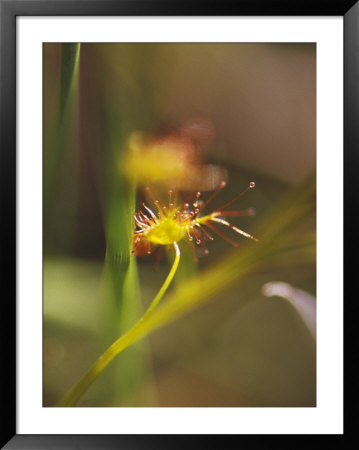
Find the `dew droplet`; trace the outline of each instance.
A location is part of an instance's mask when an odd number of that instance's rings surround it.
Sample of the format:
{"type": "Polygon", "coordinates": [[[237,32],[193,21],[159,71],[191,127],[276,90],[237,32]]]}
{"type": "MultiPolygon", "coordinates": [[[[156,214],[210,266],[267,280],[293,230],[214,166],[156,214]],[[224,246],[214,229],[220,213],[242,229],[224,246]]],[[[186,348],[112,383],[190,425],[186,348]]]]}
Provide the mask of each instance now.
{"type": "Polygon", "coordinates": [[[253,182],[250,182],[249,186],[250,188],[254,188],[255,186],[255,182],[251,181],[253,182]]]}
{"type": "Polygon", "coordinates": [[[223,181],[220,182],[219,188],[222,189],[225,187],[226,187],[227,183],[224,179],[223,181]]]}

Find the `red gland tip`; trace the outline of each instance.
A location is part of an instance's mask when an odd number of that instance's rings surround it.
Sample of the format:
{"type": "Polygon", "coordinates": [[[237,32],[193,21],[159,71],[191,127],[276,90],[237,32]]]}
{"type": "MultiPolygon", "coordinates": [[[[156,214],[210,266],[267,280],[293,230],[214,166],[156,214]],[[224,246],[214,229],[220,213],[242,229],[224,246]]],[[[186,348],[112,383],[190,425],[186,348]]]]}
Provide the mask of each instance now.
{"type": "Polygon", "coordinates": [[[255,182],[251,181],[253,182],[250,182],[249,186],[250,188],[254,188],[255,186],[255,182]]]}

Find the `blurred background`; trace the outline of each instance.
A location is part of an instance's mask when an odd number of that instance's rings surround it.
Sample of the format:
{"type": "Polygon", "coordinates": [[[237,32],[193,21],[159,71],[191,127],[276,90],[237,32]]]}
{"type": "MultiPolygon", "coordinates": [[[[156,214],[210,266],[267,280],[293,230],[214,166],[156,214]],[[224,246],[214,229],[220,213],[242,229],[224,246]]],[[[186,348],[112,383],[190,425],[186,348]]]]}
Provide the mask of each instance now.
{"type": "Polygon", "coordinates": [[[167,188],[178,188],[184,195],[201,190],[205,199],[224,177],[228,184],[209,205],[208,212],[232,199],[254,181],[257,186],[232,205],[230,209],[256,208],[255,217],[230,217],[232,223],[261,240],[260,244],[250,241],[228,229],[221,229],[229,238],[241,243],[237,250],[218,236],[208,244],[209,254],[194,262],[189,246],[181,245],[182,257],[178,273],[163,302],[171,301],[171,293],[192,279],[235,258],[240,262],[244,250],[254,252],[250,271],[243,273],[200,307],[195,307],[123,352],[99,377],[79,402],[78,406],[236,406],[316,406],[315,297],[316,293],[315,236],[316,96],[316,46],[312,44],[51,44],[43,45],[43,123],[44,127],[43,216],[44,286],[43,309],[43,406],[53,406],[115,339],[135,322],[156,294],[170,269],[171,254],[164,256],[156,267],[153,255],[142,257],[131,256],[133,224],[132,217],[145,198],[143,187],[152,184],[161,199],[167,202],[167,188]],[[147,156],[159,145],[161,150],[150,161],[147,156]],[[172,174],[164,182],[158,173],[172,174]]]}

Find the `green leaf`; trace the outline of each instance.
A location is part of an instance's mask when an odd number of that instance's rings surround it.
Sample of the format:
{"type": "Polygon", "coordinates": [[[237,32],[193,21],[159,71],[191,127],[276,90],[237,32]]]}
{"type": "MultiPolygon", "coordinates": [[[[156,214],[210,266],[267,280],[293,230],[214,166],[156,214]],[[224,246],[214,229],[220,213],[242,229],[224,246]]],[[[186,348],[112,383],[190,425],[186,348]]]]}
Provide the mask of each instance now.
{"type": "Polygon", "coordinates": [[[57,100],[57,113],[55,117],[55,122],[52,128],[51,137],[49,141],[49,148],[44,148],[44,204],[49,207],[54,194],[55,187],[61,178],[63,162],[68,155],[66,155],[70,141],[73,136],[73,123],[77,101],[78,87],[78,72],[80,56],[80,44],[76,43],[63,43],[61,53],[61,66],[59,86],[59,92],[57,100]]]}

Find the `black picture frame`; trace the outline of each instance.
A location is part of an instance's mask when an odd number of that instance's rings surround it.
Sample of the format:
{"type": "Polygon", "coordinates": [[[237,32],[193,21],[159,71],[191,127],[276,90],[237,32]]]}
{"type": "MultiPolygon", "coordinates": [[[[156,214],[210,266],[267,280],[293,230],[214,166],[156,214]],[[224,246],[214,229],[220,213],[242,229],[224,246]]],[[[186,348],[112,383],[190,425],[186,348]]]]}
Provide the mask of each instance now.
{"type": "Polygon", "coordinates": [[[351,285],[355,279],[354,264],[355,239],[358,227],[353,193],[358,170],[359,98],[359,2],[355,0],[338,0],[334,2],[306,0],[291,2],[283,0],[239,0],[235,2],[215,2],[151,0],[0,0],[1,60],[0,148],[1,212],[2,271],[1,330],[2,335],[1,356],[2,367],[1,406],[3,411],[1,423],[1,448],[12,449],[78,448],[91,449],[141,449],[196,448],[200,447],[227,448],[241,444],[246,449],[269,442],[276,448],[289,443],[298,449],[313,444],[325,437],[328,441],[327,448],[345,448],[354,431],[354,416],[348,412],[353,401],[351,388],[355,373],[357,356],[352,344],[356,342],[355,311],[355,289],[351,285]],[[346,268],[344,279],[347,294],[354,293],[345,304],[345,389],[344,393],[345,411],[344,434],[338,435],[122,435],[16,435],[16,231],[17,227],[16,216],[16,17],[21,16],[299,16],[342,16],[344,20],[344,185],[345,231],[347,235],[344,245],[346,268]]]}

